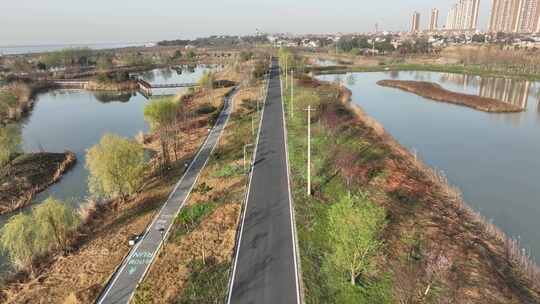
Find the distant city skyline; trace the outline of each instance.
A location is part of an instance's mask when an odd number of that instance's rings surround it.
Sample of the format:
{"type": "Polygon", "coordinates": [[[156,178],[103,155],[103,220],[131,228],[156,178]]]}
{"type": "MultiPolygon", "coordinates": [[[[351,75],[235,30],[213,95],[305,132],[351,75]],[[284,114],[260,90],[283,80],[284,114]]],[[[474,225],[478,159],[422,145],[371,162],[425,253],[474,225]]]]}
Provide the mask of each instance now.
{"type": "MultiPolygon", "coordinates": [[[[0,12],[0,45],[24,45],[88,43],[142,42],[181,38],[185,39],[213,35],[255,34],[256,29],[271,33],[291,33],[295,34],[318,33],[323,34],[341,32],[345,33],[374,31],[376,22],[380,31],[409,31],[412,11],[418,11],[421,15],[419,29],[429,29],[431,9],[436,8],[440,11],[439,26],[445,23],[445,17],[450,7],[456,0],[411,0],[405,1],[383,0],[367,4],[361,1],[347,0],[328,1],[314,0],[299,0],[292,2],[284,0],[265,1],[235,0],[214,1],[202,0],[187,3],[171,0],[162,0],[158,2],[117,0],[113,1],[97,0],[86,2],[63,0],[20,0],[3,2],[0,12]]],[[[478,25],[479,29],[487,29],[489,14],[490,0],[481,0],[480,17],[478,25]]]]}

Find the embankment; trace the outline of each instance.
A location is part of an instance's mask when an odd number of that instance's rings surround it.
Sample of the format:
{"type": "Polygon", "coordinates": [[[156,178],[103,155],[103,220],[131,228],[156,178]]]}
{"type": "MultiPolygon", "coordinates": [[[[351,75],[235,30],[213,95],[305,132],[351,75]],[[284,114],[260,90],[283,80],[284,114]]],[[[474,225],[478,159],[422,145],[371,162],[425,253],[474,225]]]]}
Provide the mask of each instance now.
{"type": "MultiPolygon", "coordinates": [[[[185,113],[189,113],[174,129],[174,136],[168,137],[170,141],[168,154],[171,162],[167,171],[161,164],[165,156],[157,134],[146,136],[145,147],[153,152],[149,164],[144,187],[139,193],[129,198],[123,204],[119,199],[100,204],[90,203],[81,209],[83,223],[70,243],[70,252],[64,253],[53,252],[37,260],[34,266],[34,277],[22,272],[6,275],[3,287],[0,279],[0,303],[42,303],[45,294],[49,303],[93,303],[112,274],[130,249],[127,241],[130,236],[143,233],[184,172],[184,164],[190,161],[206,137],[210,119],[215,113],[196,115],[197,109],[208,102],[208,95],[202,92],[185,101],[185,113]]],[[[213,93],[212,103],[217,105],[222,102],[223,97],[230,89],[215,89],[213,93]]]]}
{"type": "Polygon", "coordinates": [[[34,104],[34,96],[40,92],[45,91],[54,87],[55,86],[48,82],[15,82],[0,89],[0,124],[6,124],[17,121],[22,118],[25,114],[31,110],[34,104]]]}
{"type": "Polygon", "coordinates": [[[506,103],[496,99],[454,92],[445,89],[435,83],[419,81],[386,80],[385,80],[377,81],[378,85],[386,87],[396,88],[404,91],[413,93],[432,100],[445,102],[468,107],[478,110],[491,113],[507,113],[524,111],[524,109],[512,104],[506,103]]]}
{"type": "MultiPolygon", "coordinates": [[[[369,117],[357,106],[350,102],[351,93],[345,88],[310,79],[300,79],[297,92],[313,91],[320,97],[320,103],[312,117],[320,121],[312,124],[312,151],[313,197],[305,198],[305,117],[288,123],[290,154],[296,216],[302,266],[303,282],[307,303],[355,303],[352,298],[367,297],[371,303],[540,303],[540,272],[535,264],[521,254],[518,245],[465,204],[458,190],[451,186],[443,176],[422,163],[388,134],[381,125],[369,117]],[[328,212],[338,200],[351,194],[364,197],[385,209],[386,223],[379,235],[385,246],[366,262],[371,266],[358,277],[359,283],[350,288],[349,277],[324,266],[332,264],[331,255],[336,245],[328,243],[328,212]]],[[[294,100],[298,111],[304,108],[300,97],[294,100]]]]}
{"type": "Polygon", "coordinates": [[[49,186],[57,182],[61,178],[63,174],[73,166],[76,161],[75,153],[67,151],[64,153],[39,153],[23,154],[17,157],[0,169],[0,215],[17,210],[25,206],[30,203],[34,195],[44,190],[49,186]]]}

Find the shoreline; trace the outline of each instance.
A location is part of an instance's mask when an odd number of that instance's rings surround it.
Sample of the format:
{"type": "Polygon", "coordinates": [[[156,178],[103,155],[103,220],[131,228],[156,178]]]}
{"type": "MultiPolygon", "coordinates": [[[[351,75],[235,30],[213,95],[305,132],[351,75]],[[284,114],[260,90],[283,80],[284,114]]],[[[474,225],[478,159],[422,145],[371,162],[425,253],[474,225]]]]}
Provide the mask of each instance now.
{"type": "MultiPolygon", "coordinates": [[[[458,189],[450,185],[445,176],[423,163],[389,134],[379,122],[365,114],[362,108],[351,101],[352,92],[343,86],[306,77],[299,78],[296,91],[319,95],[319,104],[314,100],[318,122],[312,124],[312,173],[317,177],[312,187],[312,197],[304,196],[306,161],[304,152],[306,148],[306,131],[305,116],[291,119],[288,125],[292,175],[296,216],[302,265],[303,284],[308,302],[332,302],[337,297],[364,296],[386,297],[394,302],[495,303],[540,303],[540,268],[522,252],[519,244],[507,236],[464,202],[458,189]],[[376,240],[382,246],[365,262],[374,266],[359,276],[364,284],[357,284],[349,290],[341,288],[349,285],[349,277],[338,271],[320,272],[327,265],[332,265],[336,247],[328,244],[332,223],[329,219],[336,203],[353,194],[383,209],[385,225],[377,229],[376,240]]],[[[296,110],[305,109],[306,103],[300,97],[295,99],[296,110]]],[[[367,219],[374,219],[375,214],[359,212],[367,219]]],[[[355,233],[368,233],[369,226],[355,233]]],[[[362,210],[364,204],[358,204],[355,211],[362,210]]]]}
{"type": "Polygon", "coordinates": [[[380,80],[376,84],[383,87],[395,88],[407,92],[412,93],[422,97],[437,101],[463,106],[490,113],[512,113],[523,112],[525,109],[519,107],[499,100],[474,95],[459,93],[447,90],[435,83],[430,82],[418,81],[390,80],[380,80]]]}
{"type": "Polygon", "coordinates": [[[370,65],[362,66],[356,65],[348,66],[344,65],[326,66],[314,66],[307,68],[308,71],[316,75],[356,73],[388,72],[393,71],[416,71],[433,72],[454,74],[487,77],[534,81],[540,81],[540,75],[501,72],[497,71],[485,71],[477,69],[473,67],[472,69],[462,65],[422,64],[389,64],[387,65],[370,65]]]}
{"type": "MultiPolygon", "coordinates": [[[[0,301],[33,303],[39,300],[38,293],[46,292],[51,301],[60,302],[75,299],[82,303],[94,302],[109,278],[131,248],[127,242],[128,236],[141,234],[147,227],[182,175],[185,169],[184,164],[191,159],[206,137],[209,121],[214,113],[187,117],[186,124],[178,126],[183,144],[179,146],[178,155],[169,151],[175,160],[170,165],[170,170],[162,171],[161,158],[161,146],[155,132],[146,133],[143,146],[157,152],[148,163],[148,170],[143,190],[129,198],[126,203],[121,205],[118,211],[114,207],[120,200],[112,200],[100,205],[90,201],[79,210],[87,215],[70,243],[70,251],[66,254],[51,252],[45,256],[36,258],[35,263],[36,276],[44,281],[33,280],[29,274],[24,272],[11,273],[0,286],[0,301]],[[73,273],[72,269],[82,269],[73,273]]],[[[185,101],[191,112],[195,110],[208,101],[207,92],[202,91],[185,101]]],[[[222,103],[222,98],[230,89],[217,89],[211,94],[213,103],[222,103]]]]}
{"type": "Polygon", "coordinates": [[[11,179],[17,183],[21,180],[26,180],[22,187],[13,188],[13,184],[8,181],[1,185],[2,196],[0,194],[0,215],[5,215],[21,209],[30,204],[35,195],[43,191],[60,180],[64,174],[70,170],[76,162],[76,157],[74,153],[70,151],[62,153],[36,153],[22,154],[3,167],[0,171],[1,174],[0,179],[4,181],[4,178],[11,179]],[[40,179],[35,181],[28,181],[33,178],[40,179]]]}
{"type": "Polygon", "coordinates": [[[526,297],[526,303],[534,301],[540,301],[540,268],[521,248],[518,241],[507,236],[501,229],[490,222],[479,212],[473,209],[463,200],[460,190],[454,186],[450,185],[446,177],[420,160],[388,133],[380,123],[365,113],[361,107],[351,102],[352,92],[343,85],[340,90],[342,92],[339,98],[341,103],[352,112],[359,122],[372,130],[383,145],[387,145],[391,152],[399,156],[408,170],[404,174],[409,175],[412,171],[422,174],[426,182],[434,187],[435,194],[447,201],[436,211],[444,214],[453,213],[458,215],[458,224],[463,227],[470,227],[479,235],[470,235],[478,245],[482,247],[484,257],[481,261],[485,261],[495,273],[500,276],[513,287],[515,291],[526,297]]]}

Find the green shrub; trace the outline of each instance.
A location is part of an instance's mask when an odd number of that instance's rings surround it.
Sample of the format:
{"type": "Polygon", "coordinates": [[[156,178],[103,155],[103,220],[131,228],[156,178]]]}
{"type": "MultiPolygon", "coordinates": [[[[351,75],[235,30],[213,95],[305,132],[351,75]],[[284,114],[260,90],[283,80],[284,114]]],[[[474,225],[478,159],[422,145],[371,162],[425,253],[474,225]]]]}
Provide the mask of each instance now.
{"type": "Polygon", "coordinates": [[[21,150],[21,145],[22,141],[20,129],[17,125],[8,125],[4,127],[0,127],[0,166],[4,165],[12,159],[14,155],[18,154],[21,150]]]}
{"type": "Polygon", "coordinates": [[[217,107],[214,106],[209,103],[205,103],[201,105],[200,105],[196,111],[197,114],[200,115],[204,115],[212,113],[216,111],[217,111],[217,107]]]}
{"type": "Polygon", "coordinates": [[[215,209],[216,204],[212,202],[208,202],[204,203],[200,203],[190,206],[184,207],[178,216],[177,221],[176,237],[178,237],[192,231],[201,223],[203,219],[215,209]]]}
{"type": "Polygon", "coordinates": [[[165,126],[173,123],[176,119],[176,115],[180,105],[169,98],[162,98],[160,99],[154,99],[145,105],[144,110],[144,118],[151,126],[153,130],[161,126],[165,126]]]}
{"type": "Polygon", "coordinates": [[[13,264],[19,269],[32,269],[32,263],[34,258],[56,248],[64,250],[67,248],[68,240],[69,235],[77,228],[80,221],[78,216],[73,209],[64,202],[52,198],[48,198],[47,200],[33,208],[31,213],[20,213],[11,217],[0,231],[0,248],[6,253],[13,264]]]}
{"type": "Polygon", "coordinates": [[[215,177],[224,178],[235,176],[242,174],[243,171],[241,167],[239,166],[227,164],[223,166],[213,174],[215,177]]]}
{"type": "Polygon", "coordinates": [[[97,145],[88,150],[86,158],[86,165],[89,170],[90,174],[89,180],[90,190],[94,196],[112,199],[120,196],[123,202],[128,196],[133,194],[139,190],[143,184],[145,165],[145,161],[144,150],[142,146],[134,141],[111,134],[105,134],[97,145]]]}

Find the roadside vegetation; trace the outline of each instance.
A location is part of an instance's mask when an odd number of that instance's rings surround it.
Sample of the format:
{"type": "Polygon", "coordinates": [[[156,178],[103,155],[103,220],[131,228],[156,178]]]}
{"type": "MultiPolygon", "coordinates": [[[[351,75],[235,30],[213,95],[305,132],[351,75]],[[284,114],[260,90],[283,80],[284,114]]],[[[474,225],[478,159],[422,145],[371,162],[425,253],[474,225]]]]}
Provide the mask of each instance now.
{"type": "MultiPolygon", "coordinates": [[[[233,112],[221,139],[186,203],[176,220],[168,240],[144,281],[135,294],[134,303],[222,303],[227,293],[233,255],[235,246],[236,234],[246,190],[249,164],[254,146],[246,147],[248,167],[244,168],[243,153],[245,144],[254,144],[259,124],[262,81],[256,81],[251,85],[242,86],[233,99],[233,112]]],[[[251,77],[250,73],[240,73],[245,70],[249,71],[254,62],[245,61],[238,70],[242,78],[251,77]]],[[[234,75],[238,72],[229,72],[234,75]]]]}
{"type": "Polygon", "coordinates": [[[314,80],[306,76],[300,76],[295,79],[294,118],[290,110],[290,84],[284,91],[286,103],[289,151],[300,253],[303,291],[306,303],[539,303],[540,290],[538,284],[539,272],[513,249],[515,243],[502,236],[501,232],[485,221],[465,205],[454,188],[450,187],[444,178],[418,161],[384,132],[378,124],[364,115],[361,110],[348,104],[350,93],[343,87],[314,80]],[[306,195],[307,147],[307,116],[305,110],[309,104],[313,108],[311,124],[312,146],[312,196],[306,195]]]}
{"type": "MultiPolygon", "coordinates": [[[[35,230],[24,230],[28,238],[21,243],[19,238],[7,237],[14,234],[3,233],[3,246],[8,255],[26,267],[6,277],[0,285],[0,303],[40,303],[43,294],[47,294],[47,301],[58,303],[93,303],[108,279],[130,248],[127,241],[129,237],[142,233],[185,170],[184,164],[188,162],[203,141],[214,112],[197,115],[197,109],[209,101],[204,91],[194,91],[175,98],[176,107],[168,108],[176,113],[165,120],[162,115],[153,115],[164,111],[146,110],[147,118],[153,125],[151,133],[137,136],[137,141],[110,134],[103,137],[101,142],[88,151],[87,164],[90,170],[90,187],[94,196],[78,210],[73,210],[74,220],[65,234],[58,234],[61,238],[56,238],[54,233],[49,233],[53,241],[45,252],[42,245],[31,249],[15,250],[18,245],[27,244],[34,245],[35,230]],[[164,151],[160,129],[169,127],[172,134],[164,151]]],[[[14,232],[22,226],[31,227],[28,222],[39,223],[34,218],[34,211],[28,210],[7,224],[14,232]]],[[[219,112],[224,94],[230,89],[214,89],[212,103],[219,112]]],[[[161,108],[150,102],[148,108],[161,108]]],[[[65,207],[68,203],[60,202],[65,207]]]]}
{"type": "Polygon", "coordinates": [[[46,255],[55,250],[64,251],[68,250],[70,236],[76,229],[80,220],[75,211],[64,202],[59,201],[53,198],[49,198],[32,209],[31,213],[20,213],[12,217],[1,230],[0,239],[0,248],[6,252],[14,266],[19,270],[30,272],[31,277],[35,275],[34,268],[34,261],[41,256],[46,255]]]}
{"type": "MultiPolygon", "coordinates": [[[[286,103],[289,154],[293,186],[293,199],[295,204],[304,290],[306,303],[392,303],[390,273],[380,262],[385,259],[382,236],[386,223],[386,211],[374,203],[370,197],[358,186],[367,176],[380,174],[375,167],[372,172],[362,172],[360,165],[383,158],[386,152],[370,146],[366,143],[355,139],[350,132],[325,127],[319,111],[329,101],[321,99],[319,92],[305,88],[296,88],[294,103],[294,119],[290,110],[290,84],[284,91],[286,103]],[[312,120],[312,159],[313,185],[312,196],[306,196],[307,128],[305,110],[309,105],[317,111],[312,120]]],[[[334,90],[331,96],[336,97],[334,90]]]]}
{"type": "Polygon", "coordinates": [[[88,150],[86,160],[86,165],[89,170],[90,175],[89,180],[90,191],[96,198],[111,199],[119,198],[123,204],[129,196],[135,194],[142,188],[145,176],[146,166],[143,146],[134,141],[111,134],[105,134],[97,145],[88,150]]]}
{"type": "Polygon", "coordinates": [[[29,109],[32,105],[31,100],[33,93],[32,88],[28,85],[24,83],[20,82],[15,82],[3,87],[0,86],[0,124],[5,124],[9,122],[15,121],[21,118],[23,113],[29,109]]]}

